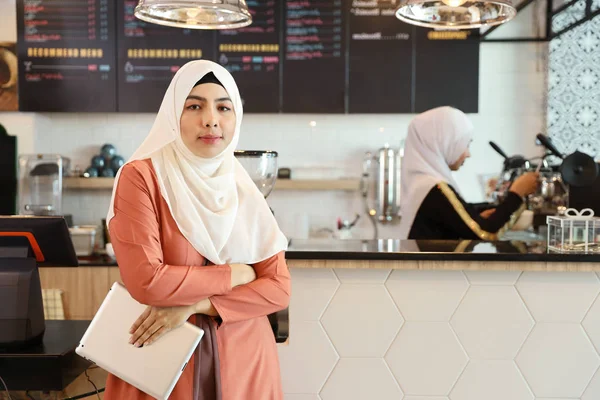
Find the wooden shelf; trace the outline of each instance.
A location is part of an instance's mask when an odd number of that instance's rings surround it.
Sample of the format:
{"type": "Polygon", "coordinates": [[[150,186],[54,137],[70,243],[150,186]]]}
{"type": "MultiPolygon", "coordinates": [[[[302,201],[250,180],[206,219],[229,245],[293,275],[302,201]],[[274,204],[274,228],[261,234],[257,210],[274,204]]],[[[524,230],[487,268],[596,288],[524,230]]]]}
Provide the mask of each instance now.
{"type": "MultiPolygon", "coordinates": [[[[324,180],[314,179],[308,180],[278,179],[276,183],[274,190],[295,190],[308,191],[313,190],[317,191],[330,190],[355,191],[359,189],[360,183],[360,179],[352,179],[324,180]]],[[[63,179],[63,185],[66,190],[112,190],[114,181],[114,178],[106,178],[102,177],[96,178],[82,178],[71,177],[63,179]]]]}
{"type": "Polygon", "coordinates": [[[87,178],[69,177],[63,179],[63,185],[64,189],[75,190],[83,189],[92,190],[112,190],[114,182],[114,178],[99,177],[97,178],[87,178]]]}
{"type": "Polygon", "coordinates": [[[354,191],[359,189],[360,183],[359,179],[345,179],[331,180],[319,179],[303,180],[297,179],[295,180],[291,179],[278,179],[273,190],[333,190],[354,191]]]}

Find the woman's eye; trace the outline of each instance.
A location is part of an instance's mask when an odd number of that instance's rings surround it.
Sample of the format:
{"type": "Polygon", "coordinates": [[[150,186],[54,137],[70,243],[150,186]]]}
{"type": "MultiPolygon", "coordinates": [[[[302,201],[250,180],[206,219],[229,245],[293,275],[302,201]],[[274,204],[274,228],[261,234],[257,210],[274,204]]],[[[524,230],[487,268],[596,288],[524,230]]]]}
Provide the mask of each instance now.
{"type": "Polygon", "coordinates": [[[220,106],[219,109],[221,111],[229,111],[232,109],[226,106],[220,106]]]}
{"type": "Polygon", "coordinates": [[[189,106],[186,108],[189,110],[199,110],[200,108],[200,106],[196,104],[193,104],[189,106]]]}

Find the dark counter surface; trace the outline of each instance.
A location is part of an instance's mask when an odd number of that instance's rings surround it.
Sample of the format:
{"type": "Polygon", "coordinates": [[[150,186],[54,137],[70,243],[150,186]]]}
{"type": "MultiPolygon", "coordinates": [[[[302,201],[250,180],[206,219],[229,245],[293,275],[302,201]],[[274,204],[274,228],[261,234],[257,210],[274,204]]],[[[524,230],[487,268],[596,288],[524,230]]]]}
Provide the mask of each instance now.
{"type": "Polygon", "coordinates": [[[403,241],[392,239],[368,240],[320,240],[310,239],[304,240],[292,239],[285,259],[298,259],[307,260],[314,259],[337,260],[430,260],[453,261],[504,261],[527,262],[600,262],[600,252],[587,254],[577,253],[564,253],[548,252],[545,241],[497,241],[493,242],[469,240],[458,241],[438,240],[407,240],[403,241]]]}
{"type": "MultiPolygon", "coordinates": [[[[501,241],[491,242],[466,240],[462,241],[411,240],[403,241],[392,239],[368,240],[301,239],[291,239],[285,258],[291,260],[431,260],[456,261],[504,261],[527,262],[600,262],[600,252],[585,254],[577,253],[557,253],[547,251],[545,241],[501,241]]],[[[116,260],[105,255],[83,257],[79,259],[80,266],[117,266],[116,260]]]]}

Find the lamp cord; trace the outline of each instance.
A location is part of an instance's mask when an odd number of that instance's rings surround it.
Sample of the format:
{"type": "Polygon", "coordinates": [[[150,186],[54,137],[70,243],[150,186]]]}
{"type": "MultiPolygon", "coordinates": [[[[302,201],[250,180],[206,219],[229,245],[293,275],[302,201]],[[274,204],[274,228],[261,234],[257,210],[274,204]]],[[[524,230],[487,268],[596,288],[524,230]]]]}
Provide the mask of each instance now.
{"type": "Polygon", "coordinates": [[[8,396],[8,399],[11,400],[12,400],[10,393],[6,384],[2,377],[0,375],[0,382],[2,382],[4,388],[8,396]]]}

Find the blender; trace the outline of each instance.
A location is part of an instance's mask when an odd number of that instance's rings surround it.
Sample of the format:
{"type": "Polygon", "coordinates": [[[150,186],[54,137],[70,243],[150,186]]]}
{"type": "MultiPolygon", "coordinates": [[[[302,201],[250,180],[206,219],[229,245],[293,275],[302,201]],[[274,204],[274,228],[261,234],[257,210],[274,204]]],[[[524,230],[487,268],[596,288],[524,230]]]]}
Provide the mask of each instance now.
{"type": "MultiPolygon", "coordinates": [[[[235,156],[242,165],[265,198],[266,199],[269,195],[274,187],[277,176],[277,161],[278,153],[274,151],[242,150],[233,152],[235,156]]],[[[269,320],[277,343],[285,342],[289,334],[289,313],[287,308],[276,313],[268,315],[269,320]]]]}
{"type": "Polygon", "coordinates": [[[241,150],[233,152],[235,156],[242,165],[265,198],[270,194],[274,186],[277,176],[277,161],[278,153],[273,151],[241,150]]]}
{"type": "Polygon", "coordinates": [[[18,174],[19,178],[18,191],[19,205],[18,214],[23,215],[50,216],[62,215],[62,192],[64,161],[60,155],[52,154],[38,154],[34,155],[23,155],[19,156],[18,165],[18,174]]]}

